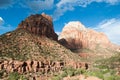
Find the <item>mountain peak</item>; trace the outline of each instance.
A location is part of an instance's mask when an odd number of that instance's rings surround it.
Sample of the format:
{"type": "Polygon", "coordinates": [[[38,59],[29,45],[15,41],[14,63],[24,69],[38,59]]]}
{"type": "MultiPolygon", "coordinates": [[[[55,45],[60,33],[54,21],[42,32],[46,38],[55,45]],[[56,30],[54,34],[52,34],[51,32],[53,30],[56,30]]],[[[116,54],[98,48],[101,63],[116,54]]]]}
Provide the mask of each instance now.
{"type": "Polygon", "coordinates": [[[25,29],[32,33],[36,34],[40,36],[44,36],[50,38],[54,39],[52,40],[57,40],[57,36],[58,37],[56,33],[54,31],[53,27],[52,18],[48,15],[47,15],[44,13],[40,14],[32,15],[28,17],[18,25],[18,29],[23,28],[21,29],[25,29]]]}
{"type": "Polygon", "coordinates": [[[105,47],[105,48],[110,46],[111,42],[109,40],[106,35],[100,32],[98,32],[94,30],[86,28],[83,24],[78,21],[74,21],[70,22],[67,24],[65,26],[59,37],[59,42],[65,46],[70,49],[77,49],[86,48],[95,49],[97,45],[102,46],[100,47],[105,47]]]}
{"type": "Polygon", "coordinates": [[[85,27],[81,22],[77,21],[71,21],[67,24],[66,24],[63,30],[68,29],[76,29],[80,31],[86,31],[86,29],[85,27]]]}

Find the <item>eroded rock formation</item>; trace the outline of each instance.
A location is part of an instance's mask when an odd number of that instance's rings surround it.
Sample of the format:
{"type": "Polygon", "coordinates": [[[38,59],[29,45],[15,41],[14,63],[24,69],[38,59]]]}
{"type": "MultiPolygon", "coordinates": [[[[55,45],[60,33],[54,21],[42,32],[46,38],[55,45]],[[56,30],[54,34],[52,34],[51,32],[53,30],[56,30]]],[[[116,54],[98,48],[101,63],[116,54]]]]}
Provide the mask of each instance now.
{"type": "Polygon", "coordinates": [[[57,40],[58,36],[57,35],[54,31],[53,27],[52,18],[49,16],[43,13],[41,14],[32,15],[27,18],[19,24],[18,29],[21,28],[23,28],[31,32],[32,33],[42,36],[45,36],[54,40],[57,40]]]}
{"type": "Polygon", "coordinates": [[[4,70],[3,69],[7,71],[8,73],[11,72],[15,72],[15,71],[19,73],[34,72],[42,72],[43,74],[47,74],[49,72],[56,72],[57,70],[57,72],[61,70],[62,69],[64,69],[62,68],[67,66],[70,67],[70,66],[76,69],[81,68],[88,69],[88,64],[83,62],[76,62],[72,61],[68,62],[64,62],[60,61],[62,62],[56,61],[46,61],[48,60],[44,61],[34,61],[30,60],[24,61],[11,60],[7,61],[9,60],[4,61],[6,60],[2,61],[0,61],[0,70],[4,70]]]}
{"type": "Polygon", "coordinates": [[[73,22],[75,21],[71,22],[70,22],[66,25],[65,26],[62,31],[62,32],[59,37],[59,42],[65,46],[70,49],[76,49],[87,48],[94,49],[98,46],[104,47],[108,47],[110,46],[110,42],[106,35],[100,32],[97,32],[91,29],[85,28],[85,26],[78,21],[73,22]]]}

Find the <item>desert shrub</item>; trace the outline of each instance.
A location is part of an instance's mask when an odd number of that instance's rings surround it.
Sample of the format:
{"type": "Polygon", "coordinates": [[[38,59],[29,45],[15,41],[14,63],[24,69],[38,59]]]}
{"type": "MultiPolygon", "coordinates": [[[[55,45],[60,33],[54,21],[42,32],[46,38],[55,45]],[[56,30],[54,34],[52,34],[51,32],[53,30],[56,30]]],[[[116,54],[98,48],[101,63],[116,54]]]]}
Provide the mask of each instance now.
{"type": "Polygon", "coordinates": [[[13,72],[9,74],[9,80],[18,80],[20,77],[18,73],[17,72],[13,72]]]}
{"type": "Polygon", "coordinates": [[[120,80],[120,76],[114,75],[110,75],[112,76],[105,77],[104,80],[120,80]]]}
{"type": "Polygon", "coordinates": [[[61,75],[62,78],[66,77],[68,75],[64,70],[61,75]]]}
{"type": "Polygon", "coordinates": [[[4,74],[5,70],[0,70],[0,77],[1,79],[4,74]]]}
{"type": "Polygon", "coordinates": [[[59,76],[55,76],[50,79],[52,80],[61,80],[61,77],[59,76]]]}
{"type": "Polygon", "coordinates": [[[74,71],[70,70],[67,70],[67,74],[70,76],[74,76],[74,71]]]}
{"type": "Polygon", "coordinates": [[[86,73],[86,70],[84,69],[76,69],[74,73],[76,75],[78,75],[86,73]]]}
{"type": "Polygon", "coordinates": [[[54,78],[53,76],[51,80],[60,80],[64,78],[65,77],[70,76],[74,76],[75,69],[74,69],[70,67],[68,68],[64,68],[62,72],[58,74],[59,73],[54,73],[54,78]]]}
{"type": "Polygon", "coordinates": [[[68,74],[66,75],[73,76],[74,76],[75,69],[71,67],[69,67],[63,70],[68,74]]]}
{"type": "Polygon", "coordinates": [[[83,73],[87,76],[93,76],[97,77],[101,79],[104,79],[104,74],[100,71],[88,71],[85,73],[83,73]]]}
{"type": "Polygon", "coordinates": [[[101,79],[104,79],[104,74],[103,73],[99,71],[94,71],[96,72],[93,72],[92,76],[95,76],[101,79]]]}
{"type": "Polygon", "coordinates": [[[19,80],[27,80],[27,78],[25,76],[21,75],[19,80]]]}
{"type": "Polygon", "coordinates": [[[27,80],[24,76],[19,74],[20,73],[14,72],[13,72],[9,74],[8,79],[9,80],[27,80]]]}

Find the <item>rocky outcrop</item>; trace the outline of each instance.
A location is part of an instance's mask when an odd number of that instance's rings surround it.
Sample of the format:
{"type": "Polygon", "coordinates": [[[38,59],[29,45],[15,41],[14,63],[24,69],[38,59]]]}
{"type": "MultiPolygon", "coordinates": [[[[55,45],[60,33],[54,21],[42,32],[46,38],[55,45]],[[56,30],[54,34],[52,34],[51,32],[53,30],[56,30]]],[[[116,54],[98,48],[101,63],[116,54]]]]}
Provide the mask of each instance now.
{"type": "Polygon", "coordinates": [[[59,42],[65,46],[70,49],[78,49],[85,48],[94,49],[98,46],[100,46],[104,48],[106,48],[110,46],[110,42],[106,35],[100,32],[97,32],[91,29],[85,28],[85,26],[78,21],[73,22],[75,21],[71,22],[68,22],[70,23],[66,24],[62,31],[62,32],[59,37],[59,42]]]}
{"type": "Polygon", "coordinates": [[[49,16],[43,13],[41,14],[32,15],[27,18],[19,24],[18,29],[22,28],[27,30],[31,32],[32,33],[36,34],[40,36],[45,36],[54,40],[57,40],[58,36],[57,35],[54,31],[53,27],[52,18],[49,16]]]}
{"type": "Polygon", "coordinates": [[[61,70],[62,69],[67,66],[70,67],[70,66],[76,69],[81,68],[88,69],[88,64],[83,62],[76,62],[72,61],[68,62],[58,61],[50,61],[46,60],[42,61],[36,61],[30,60],[24,61],[10,60],[4,60],[2,61],[1,59],[0,64],[0,70],[4,70],[2,69],[6,70],[7,73],[11,72],[15,72],[15,71],[19,73],[35,72],[42,72],[43,74],[47,74],[49,72],[57,72],[61,70]]]}
{"type": "Polygon", "coordinates": [[[24,61],[10,60],[12,61],[1,61],[0,64],[0,70],[4,69],[5,70],[9,73],[9,72],[13,72],[16,71],[20,73],[33,72],[37,72],[48,73],[50,71],[54,72],[55,71],[59,71],[64,67],[65,63],[63,62],[59,62],[55,61],[57,62],[45,61],[34,61],[30,60],[24,61]]]}

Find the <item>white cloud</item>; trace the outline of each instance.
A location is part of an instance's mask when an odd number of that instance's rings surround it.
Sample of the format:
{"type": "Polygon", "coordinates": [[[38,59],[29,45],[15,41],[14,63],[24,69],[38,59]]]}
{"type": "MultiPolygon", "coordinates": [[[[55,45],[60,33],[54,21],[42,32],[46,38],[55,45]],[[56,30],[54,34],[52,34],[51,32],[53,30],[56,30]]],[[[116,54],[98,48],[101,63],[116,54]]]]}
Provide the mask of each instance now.
{"type": "Polygon", "coordinates": [[[1,26],[4,22],[3,18],[1,16],[0,18],[0,24],[1,26]]]}
{"type": "Polygon", "coordinates": [[[119,2],[120,2],[120,0],[95,0],[93,1],[100,2],[105,2],[110,4],[113,5],[119,2]]]}
{"type": "Polygon", "coordinates": [[[57,7],[61,7],[66,5],[71,4],[75,6],[75,5],[84,7],[93,2],[99,2],[97,3],[102,2],[103,2],[111,4],[115,4],[119,2],[120,2],[119,0],[60,0],[60,1],[57,5],[57,7]]]}
{"type": "Polygon", "coordinates": [[[55,20],[59,19],[60,16],[64,15],[65,12],[69,10],[70,11],[74,10],[74,8],[73,7],[68,5],[68,6],[63,7],[65,8],[58,8],[54,11],[53,16],[54,21],[55,20]]]}
{"type": "Polygon", "coordinates": [[[98,24],[99,25],[95,28],[94,29],[101,32],[104,32],[109,38],[113,43],[120,44],[120,19],[118,19],[112,18],[114,19],[104,20],[98,24]]]}
{"type": "Polygon", "coordinates": [[[74,7],[77,6],[85,7],[93,2],[97,2],[98,3],[103,2],[107,3],[111,5],[115,5],[115,4],[120,2],[120,0],[60,0],[56,5],[57,9],[55,10],[53,15],[54,19],[55,20],[59,19],[59,17],[63,15],[66,11],[70,11],[74,10],[74,7]]]}
{"type": "Polygon", "coordinates": [[[14,30],[14,29],[15,28],[10,25],[5,25],[5,23],[2,17],[0,17],[0,34],[2,34],[9,31],[14,30]]]}

